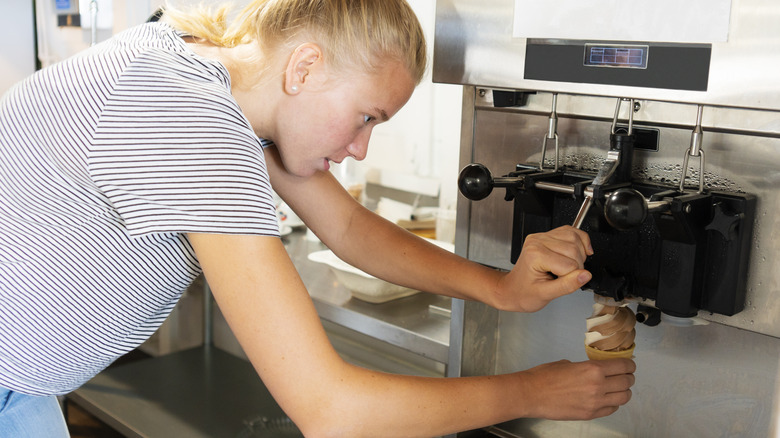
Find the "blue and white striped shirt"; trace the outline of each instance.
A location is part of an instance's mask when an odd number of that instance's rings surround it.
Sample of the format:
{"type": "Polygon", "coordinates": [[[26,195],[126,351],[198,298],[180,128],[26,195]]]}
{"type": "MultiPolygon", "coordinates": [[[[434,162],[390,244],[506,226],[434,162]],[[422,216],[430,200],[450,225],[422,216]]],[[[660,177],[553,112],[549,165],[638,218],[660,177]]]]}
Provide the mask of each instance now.
{"type": "Polygon", "coordinates": [[[222,65],[193,54],[173,28],[157,22],[133,28],[72,58],[38,72],[9,91],[0,102],[0,386],[32,395],[64,394],[77,388],[120,356],[138,346],[162,324],[185,289],[201,271],[185,232],[278,235],[278,226],[261,143],[231,95],[229,74],[222,65]]]}

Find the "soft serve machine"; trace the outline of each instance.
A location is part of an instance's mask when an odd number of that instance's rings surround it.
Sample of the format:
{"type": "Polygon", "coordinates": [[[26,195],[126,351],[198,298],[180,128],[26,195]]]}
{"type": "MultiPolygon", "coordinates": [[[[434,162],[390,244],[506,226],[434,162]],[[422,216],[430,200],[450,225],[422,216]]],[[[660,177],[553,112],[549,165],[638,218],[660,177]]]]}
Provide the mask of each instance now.
{"type": "Polygon", "coordinates": [[[584,360],[583,335],[594,297],[627,303],[637,312],[636,360],[638,368],[633,400],[614,415],[589,422],[560,422],[532,419],[518,420],[460,436],[660,436],[775,436],[780,408],[780,273],[774,262],[780,258],[778,228],[780,161],[780,8],[773,0],[709,0],[638,2],[604,0],[547,2],[543,0],[437,0],[433,81],[464,85],[459,187],[456,251],[485,265],[511,270],[526,235],[570,223],[590,233],[596,253],[585,265],[595,276],[585,288],[533,314],[502,313],[476,303],[454,301],[448,374],[453,376],[510,372],[561,359],[584,360]]]}

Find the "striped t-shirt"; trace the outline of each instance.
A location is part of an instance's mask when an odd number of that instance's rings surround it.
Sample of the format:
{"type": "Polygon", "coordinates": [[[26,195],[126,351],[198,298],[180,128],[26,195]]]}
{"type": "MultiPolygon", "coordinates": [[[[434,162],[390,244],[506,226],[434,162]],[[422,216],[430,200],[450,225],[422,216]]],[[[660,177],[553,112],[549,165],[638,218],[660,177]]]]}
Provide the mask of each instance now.
{"type": "Polygon", "coordinates": [[[184,233],[228,233],[278,236],[278,226],[261,143],[230,93],[230,77],[223,65],[195,55],[175,31],[165,24],[153,23],[133,28],[68,60],[40,71],[13,88],[0,100],[0,386],[32,395],[63,394],[77,388],[120,356],[142,343],[162,324],[185,289],[202,270],[184,233]]]}

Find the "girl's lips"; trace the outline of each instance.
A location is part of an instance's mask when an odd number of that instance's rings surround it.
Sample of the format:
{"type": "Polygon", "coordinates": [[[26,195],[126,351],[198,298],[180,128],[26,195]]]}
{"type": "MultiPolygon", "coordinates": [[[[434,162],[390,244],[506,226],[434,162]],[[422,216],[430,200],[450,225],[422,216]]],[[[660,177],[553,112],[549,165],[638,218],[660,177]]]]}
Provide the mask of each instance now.
{"type": "Polygon", "coordinates": [[[324,166],[323,164],[324,171],[329,171],[330,167],[330,160],[326,158],[324,160],[323,158],[324,166]]]}

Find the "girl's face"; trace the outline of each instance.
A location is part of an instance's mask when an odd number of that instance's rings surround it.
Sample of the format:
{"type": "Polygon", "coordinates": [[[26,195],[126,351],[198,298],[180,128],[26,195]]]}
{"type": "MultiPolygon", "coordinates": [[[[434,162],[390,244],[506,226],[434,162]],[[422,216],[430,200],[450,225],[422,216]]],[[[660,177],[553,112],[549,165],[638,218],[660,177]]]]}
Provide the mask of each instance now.
{"type": "Polygon", "coordinates": [[[348,156],[360,161],[366,157],[369,139],[374,126],[389,119],[408,101],[415,87],[414,81],[400,62],[390,62],[374,74],[354,73],[329,77],[318,82],[314,78],[301,86],[299,93],[289,97],[278,109],[276,134],[274,139],[286,170],[295,175],[304,177],[312,175],[317,171],[328,171],[331,162],[341,163],[348,156]]]}

